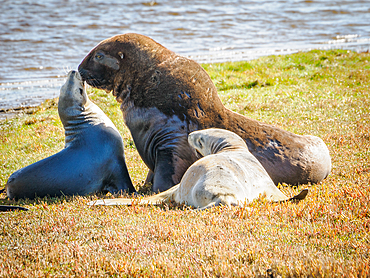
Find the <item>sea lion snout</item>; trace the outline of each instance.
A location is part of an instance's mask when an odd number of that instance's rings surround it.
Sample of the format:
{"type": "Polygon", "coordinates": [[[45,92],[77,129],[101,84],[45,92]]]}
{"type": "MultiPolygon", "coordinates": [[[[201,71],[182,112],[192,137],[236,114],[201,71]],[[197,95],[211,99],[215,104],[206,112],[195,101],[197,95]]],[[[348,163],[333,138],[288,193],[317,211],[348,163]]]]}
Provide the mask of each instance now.
{"type": "Polygon", "coordinates": [[[83,82],[82,77],[80,73],[78,73],[80,72],[76,70],[72,70],[68,73],[67,77],[68,81],[70,79],[76,79],[80,82],[76,82],[79,83],[82,87],[84,84],[84,80],[83,82]]]}
{"type": "MultiPolygon", "coordinates": [[[[67,75],[66,81],[64,85],[62,86],[66,86],[70,89],[67,89],[67,91],[73,91],[73,88],[78,89],[79,89],[78,91],[82,96],[85,88],[85,85],[80,74],[77,70],[71,70],[67,75]]],[[[63,91],[63,89],[60,90],[63,91]]]]}
{"type": "Polygon", "coordinates": [[[81,80],[81,77],[78,71],[74,70],[72,70],[68,73],[67,77],[69,78],[72,77],[76,77],[76,78],[81,80]]]}
{"type": "MultiPolygon", "coordinates": [[[[64,100],[70,99],[69,104],[68,102],[67,106],[70,106],[77,101],[83,103],[81,104],[86,104],[86,100],[85,85],[79,72],[75,70],[72,70],[68,73],[65,84],[61,87],[59,99],[60,98],[66,99],[64,100]]],[[[63,103],[60,104],[63,105],[63,103]]]]}
{"type": "Polygon", "coordinates": [[[83,81],[86,81],[88,79],[86,70],[82,69],[79,65],[78,71],[83,81]]]}

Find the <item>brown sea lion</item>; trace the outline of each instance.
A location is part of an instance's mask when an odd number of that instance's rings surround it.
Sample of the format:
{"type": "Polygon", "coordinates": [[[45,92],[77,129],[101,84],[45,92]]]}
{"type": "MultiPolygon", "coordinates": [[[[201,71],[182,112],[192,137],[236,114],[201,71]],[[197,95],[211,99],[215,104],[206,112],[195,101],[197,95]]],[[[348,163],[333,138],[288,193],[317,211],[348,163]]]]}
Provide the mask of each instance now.
{"type": "Polygon", "coordinates": [[[65,130],[65,148],[58,153],[16,171],[9,178],[5,186],[8,198],[27,198],[32,199],[36,197],[72,195],[85,195],[90,193],[103,192],[117,193],[123,191],[130,193],[135,192],[124,160],[124,145],[121,136],[113,123],[103,112],[100,108],[90,101],[86,93],[84,84],[78,71],[69,71],[65,84],[61,87],[58,105],[58,112],[65,130]]]}
{"type": "MultiPolygon", "coordinates": [[[[287,201],[298,201],[304,199],[309,191],[305,189],[296,196],[289,198],[277,188],[266,171],[256,158],[249,151],[244,140],[234,133],[228,130],[211,128],[213,129],[200,130],[190,133],[188,139],[189,144],[204,157],[198,160],[187,169],[179,184],[159,194],[138,200],[140,204],[155,204],[171,200],[180,205],[184,204],[199,209],[204,209],[218,205],[242,205],[250,202],[261,196],[265,196],[267,200],[276,202],[287,201]]],[[[89,205],[132,205],[133,199],[117,198],[113,199],[99,200],[90,202],[89,205]]]]}
{"type": "Polygon", "coordinates": [[[319,182],[329,174],[331,167],[331,160],[327,146],[319,137],[298,135],[273,126],[256,121],[226,109],[218,96],[216,88],[206,71],[196,62],[176,54],[146,36],[130,33],[112,37],[101,42],[87,55],[79,66],[79,71],[83,79],[92,86],[112,93],[121,104],[124,120],[130,131],[138,151],[146,165],[154,172],[153,183],[153,191],[164,191],[178,183],[189,166],[199,158],[187,142],[187,137],[192,131],[214,127],[233,131],[244,139],[250,151],[265,168],[275,184],[284,182],[292,185],[319,182]]]}

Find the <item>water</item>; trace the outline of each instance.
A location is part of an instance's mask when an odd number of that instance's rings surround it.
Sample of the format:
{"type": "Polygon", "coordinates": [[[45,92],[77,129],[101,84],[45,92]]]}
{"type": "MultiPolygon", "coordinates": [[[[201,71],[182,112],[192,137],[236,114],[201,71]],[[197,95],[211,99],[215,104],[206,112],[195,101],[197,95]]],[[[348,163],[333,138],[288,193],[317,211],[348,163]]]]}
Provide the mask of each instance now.
{"type": "Polygon", "coordinates": [[[171,50],[201,62],[210,62],[247,60],[266,55],[296,52],[300,50],[338,48],[368,51],[370,47],[370,1],[366,0],[335,1],[331,0],[292,0],[280,1],[258,0],[226,0],[222,1],[208,0],[193,1],[179,0],[163,0],[151,1],[130,0],[126,1],[112,0],[33,0],[29,1],[11,0],[2,0],[0,20],[0,111],[4,112],[8,109],[38,105],[45,99],[58,96],[60,87],[68,70],[75,69],[89,51],[102,40],[114,35],[130,32],[140,33],[151,37],[171,50]]]}

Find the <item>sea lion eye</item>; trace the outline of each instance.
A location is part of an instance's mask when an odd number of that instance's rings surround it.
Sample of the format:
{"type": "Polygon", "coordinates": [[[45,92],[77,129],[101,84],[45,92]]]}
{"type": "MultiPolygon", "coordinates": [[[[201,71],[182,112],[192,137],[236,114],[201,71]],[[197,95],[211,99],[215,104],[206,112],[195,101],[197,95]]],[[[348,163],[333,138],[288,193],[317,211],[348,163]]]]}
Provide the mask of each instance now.
{"type": "Polygon", "coordinates": [[[83,89],[79,88],[79,91],[82,96],[83,94],[83,89]]]}
{"type": "Polygon", "coordinates": [[[104,54],[100,53],[96,53],[94,57],[97,61],[98,59],[98,61],[103,59],[104,58],[104,54]]]}
{"type": "Polygon", "coordinates": [[[122,60],[125,56],[124,53],[120,52],[118,52],[118,54],[122,60]]]}

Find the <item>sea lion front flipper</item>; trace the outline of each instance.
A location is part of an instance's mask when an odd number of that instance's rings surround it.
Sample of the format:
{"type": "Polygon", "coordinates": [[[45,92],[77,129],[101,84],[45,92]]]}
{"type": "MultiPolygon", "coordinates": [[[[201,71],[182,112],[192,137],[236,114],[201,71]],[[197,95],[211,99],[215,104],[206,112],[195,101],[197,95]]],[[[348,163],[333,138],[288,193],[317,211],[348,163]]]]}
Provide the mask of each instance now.
{"type": "Polygon", "coordinates": [[[113,165],[112,167],[113,171],[112,170],[112,174],[110,177],[110,183],[107,184],[102,191],[108,191],[112,194],[115,194],[120,192],[122,193],[126,192],[127,193],[136,193],[136,190],[133,185],[126,165],[124,158],[121,159],[115,163],[116,165],[113,169],[113,165]]]}
{"type": "Polygon", "coordinates": [[[148,174],[147,172],[147,176],[145,180],[144,185],[151,184],[153,184],[154,176],[153,170],[152,172],[149,168],[148,174]]]}
{"type": "Polygon", "coordinates": [[[156,162],[154,172],[153,182],[152,187],[152,191],[156,193],[165,191],[171,188],[176,185],[179,181],[176,182],[172,179],[175,175],[175,170],[173,160],[173,156],[170,149],[162,150],[157,153],[156,162]]]}

